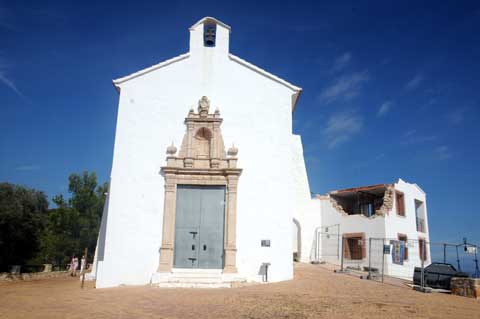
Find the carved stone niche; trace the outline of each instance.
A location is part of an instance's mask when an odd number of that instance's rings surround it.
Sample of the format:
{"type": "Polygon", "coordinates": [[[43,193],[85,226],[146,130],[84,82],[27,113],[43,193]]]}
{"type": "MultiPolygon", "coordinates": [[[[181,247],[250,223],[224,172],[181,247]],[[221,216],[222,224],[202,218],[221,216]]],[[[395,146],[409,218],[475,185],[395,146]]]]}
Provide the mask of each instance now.
{"type": "Polygon", "coordinates": [[[224,273],[236,273],[236,249],[237,191],[238,179],[243,170],[236,167],[238,150],[234,145],[229,149],[227,157],[220,127],[223,121],[218,110],[209,114],[210,102],[204,95],[198,102],[198,113],[191,109],[185,119],[186,130],[178,156],[176,156],[177,149],[173,144],[167,148],[167,165],[160,169],[165,178],[165,191],[163,225],[163,231],[158,272],[171,272],[173,266],[175,229],[176,199],[176,193],[177,185],[225,185],[226,189],[224,251],[224,273]]]}

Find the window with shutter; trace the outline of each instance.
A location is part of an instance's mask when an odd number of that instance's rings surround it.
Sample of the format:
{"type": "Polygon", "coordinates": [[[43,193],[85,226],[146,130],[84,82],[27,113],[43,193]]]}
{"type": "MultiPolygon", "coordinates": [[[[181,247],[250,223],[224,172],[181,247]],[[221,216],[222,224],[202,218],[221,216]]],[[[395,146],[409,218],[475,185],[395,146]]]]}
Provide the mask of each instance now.
{"type": "Polygon", "coordinates": [[[419,238],[419,247],[420,259],[424,261],[428,260],[427,259],[427,242],[426,244],[425,239],[419,238]]]}
{"type": "Polygon", "coordinates": [[[398,234],[398,240],[404,242],[404,260],[408,260],[408,240],[407,235],[403,234],[398,234]]]}
{"type": "Polygon", "coordinates": [[[343,235],[344,241],[343,251],[345,259],[356,260],[361,260],[366,258],[366,254],[365,235],[364,233],[348,233],[343,235]]]}
{"type": "Polygon", "coordinates": [[[396,207],[397,215],[401,216],[405,216],[405,206],[404,195],[402,192],[396,191],[396,207]]]}

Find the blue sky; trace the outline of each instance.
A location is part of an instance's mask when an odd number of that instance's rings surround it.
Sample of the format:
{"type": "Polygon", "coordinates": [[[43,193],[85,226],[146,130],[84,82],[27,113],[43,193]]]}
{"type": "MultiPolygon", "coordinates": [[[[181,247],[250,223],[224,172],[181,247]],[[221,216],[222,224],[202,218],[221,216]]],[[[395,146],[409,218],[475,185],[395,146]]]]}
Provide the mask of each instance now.
{"type": "Polygon", "coordinates": [[[231,52],[303,88],[303,92],[294,115],[294,132],[302,135],[310,185],[313,192],[322,193],[335,189],[396,181],[399,177],[418,184],[427,192],[431,240],[457,242],[464,236],[480,244],[479,197],[480,159],[478,119],[480,115],[480,4],[476,1],[389,2],[385,1],[324,3],[320,2],[239,1],[234,3],[207,1],[183,2],[128,2],[50,1],[46,2],[0,1],[0,180],[27,185],[43,190],[50,196],[67,192],[67,176],[73,172],[96,171],[101,181],[108,180],[112,157],[118,96],[110,81],[188,51],[188,27],[204,16],[213,16],[232,26],[231,52]]]}

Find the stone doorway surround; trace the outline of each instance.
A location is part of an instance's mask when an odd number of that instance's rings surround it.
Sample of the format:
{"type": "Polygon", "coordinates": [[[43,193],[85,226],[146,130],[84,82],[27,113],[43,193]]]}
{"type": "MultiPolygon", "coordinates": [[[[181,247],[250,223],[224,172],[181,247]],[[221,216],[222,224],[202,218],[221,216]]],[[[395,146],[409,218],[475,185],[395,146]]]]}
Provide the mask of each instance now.
{"type": "Polygon", "coordinates": [[[192,108],[185,119],[186,130],[178,156],[176,157],[177,149],[173,144],[167,148],[167,165],[160,169],[165,179],[165,189],[163,223],[163,232],[158,269],[157,273],[172,273],[173,267],[176,206],[176,195],[177,185],[217,185],[226,186],[226,192],[224,238],[224,266],[223,273],[237,273],[236,262],[236,234],[237,212],[237,188],[239,176],[241,175],[242,169],[237,168],[237,158],[238,150],[233,144],[226,154],[220,127],[223,121],[217,108],[214,113],[209,114],[210,102],[204,95],[199,101],[197,114],[192,108]]]}

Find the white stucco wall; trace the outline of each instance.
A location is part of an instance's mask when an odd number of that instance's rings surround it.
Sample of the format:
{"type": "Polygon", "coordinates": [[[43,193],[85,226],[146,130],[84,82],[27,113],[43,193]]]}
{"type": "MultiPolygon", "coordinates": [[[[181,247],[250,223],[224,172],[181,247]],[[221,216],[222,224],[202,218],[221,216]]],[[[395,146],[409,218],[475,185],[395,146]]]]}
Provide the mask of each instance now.
{"type": "Polygon", "coordinates": [[[218,107],[224,120],[221,128],[226,147],[235,143],[239,150],[238,167],[244,169],[238,184],[237,267],[240,275],[250,280],[261,280],[259,270],[262,262],[270,262],[269,280],[278,281],[292,278],[292,220],[296,197],[291,197],[292,185],[296,184],[291,155],[292,143],[292,95],[294,91],[282,83],[248,67],[228,54],[229,29],[217,25],[217,45],[213,48],[205,48],[202,43],[203,24],[190,31],[190,54],[181,60],[117,84],[121,88],[113,160],[103,263],[97,267],[97,288],[127,284],[147,284],[158,267],[162,230],[164,187],[164,179],[160,174],[160,167],[165,165],[165,149],[173,142],[179,148],[185,129],[183,121],[191,107],[195,107],[200,97],[205,95],[210,99],[213,111],[218,107]],[[260,247],[261,239],[271,239],[271,248],[260,247]]]}
{"type": "Polygon", "coordinates": [[[295,226],[300,234],[294,242],[297,246],[293,249],[298,252],[301,262],[308,262],[313,260],[313,250],[315,238],[315,229],[321,225],[321,218],[319,201],[312,200],[309,186],[307,173],[303,153],[303,149],[300,135],[293,135],[292,144],[292,173],[294,177],[292,188],[292,195],[295,199],[295,207],[293,211],[293,215],[295,226]]]}
{"type": "Polygon", "coordinates": [[[316,244],[317,239],[316,232],[317,234],[317,229],[321,228],[322,223],[321,206],[321,201],[316,199],[311,199],[306,206],[303,206],[304,208],[297,217],[300,223],[302,232],[300,262],[309,262],[313,261],[317,259],[316,250],[317,245],[316,244]]]}
{"type": "MultiPolygon", "coordinates": [[[[427,210],[426,195],[418,185],[406,182],[400,179],[394,185],[395,190],[402,192],[404,194],[405,210],[405,216],[399,216],[396,212],[397,201],[395,201],[391,212],[386,217],[386,238],[394,239],[398,239],[398,234],[406,234],[409,241],[408,246],[408,260],[404,261],[404,265],[397,265],[392,262],[391,255],[387,259],[387,273],[393,276],[411,279],[412,278],[415,266],[419,267],[421,263],[418,239],[421,238],[429,242],[428,227],[428,215],[427,210]],[[416,227],[415,200],[423,201],[425,208],[425,219],[426,233],[418,232],[416,227]]],[[[430,250],[427,244],[427,259],[425,265],[430,264],[430,250]]]]}
{"type": "MultiPolygon", "coordinates": [[[[385,238],[385,218],[381,216],[374,216],[369,218],[363,215],[348,215],[338,212],[333,206],[329,198],[321,199],[322,221],[322,228],[329,227],[329,232],[341,235],[351,233],[364,233],[366,241],[365,244],[367,245],[368,238],[385,238]]],[[[328,248],[326,243],[320,243],[320,259],[335,264],[339,264],[341,260],[332,254],[333,250],[328,248]],[[322,250],[329,252],[324,254],[322,250]]],[[[350,260],[344,260],[344,264],[347,266],[369,266],[367,261],[369,257],[367,247],[366,252],[367,257],[364,261],[350,260]]],[[[337,246],[334,235],[328,244],[337,246]]],[[[325,238],[325,236],[321,236],[321,238],[325,238]]],[[[341,250],[341,242],[339,246],[341,250]]]]}

